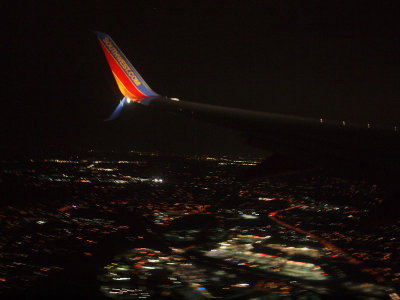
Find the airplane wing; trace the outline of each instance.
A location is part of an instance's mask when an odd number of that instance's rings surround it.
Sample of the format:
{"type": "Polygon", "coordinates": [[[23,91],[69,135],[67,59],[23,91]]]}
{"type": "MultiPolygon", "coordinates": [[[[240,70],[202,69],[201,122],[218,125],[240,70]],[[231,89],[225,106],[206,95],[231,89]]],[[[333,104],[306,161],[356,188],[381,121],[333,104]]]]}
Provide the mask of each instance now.
{"type": "MultiPolygon", "coordinates": [[[[319,165],[343,169],[347,172],[360,172],[369,177],[374,174],[386,174],[385,178],[392,177],[399,177],[400,165],[400,138],[398,128],[376,128],[369,125],[362,126],[341,121],[333,121],[254,111],[183,101],[173,98],[164,97],[154,92],[144,80],[113,41],[109,35],[99,32],[95,32],[120,90],[124,97],[114,112],[108,120],[115,119],[120,114],[124,107],[132,102],[138,103],[145,106],[149,109],[182,114],[235,129],[242,133],[250,144],[277,153],[265,161],[266,167],[273,165],[282,164],[282,157],[286,157],[293,161],[302,161],[306,164],[295,164],[295,168],[304,169],[306,165],[319,165]]],[[[286,170],[292,170],[289,166],[286,170]]]]}

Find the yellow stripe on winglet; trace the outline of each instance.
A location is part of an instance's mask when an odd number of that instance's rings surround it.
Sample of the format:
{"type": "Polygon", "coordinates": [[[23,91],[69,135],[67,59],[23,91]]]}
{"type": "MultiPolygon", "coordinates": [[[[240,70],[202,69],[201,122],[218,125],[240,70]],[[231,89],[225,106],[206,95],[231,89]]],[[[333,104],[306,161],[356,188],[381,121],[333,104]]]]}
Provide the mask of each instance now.
{"type": "Polygon", "coordinates": [[[119,79],[114,72],[112,72],[114,76],[118,86],[121,92],[124,96],[129,98],[131,100],[135,101],[136,97],[136,96],[129,92],[129,91],[125,86],[119,79]]]}

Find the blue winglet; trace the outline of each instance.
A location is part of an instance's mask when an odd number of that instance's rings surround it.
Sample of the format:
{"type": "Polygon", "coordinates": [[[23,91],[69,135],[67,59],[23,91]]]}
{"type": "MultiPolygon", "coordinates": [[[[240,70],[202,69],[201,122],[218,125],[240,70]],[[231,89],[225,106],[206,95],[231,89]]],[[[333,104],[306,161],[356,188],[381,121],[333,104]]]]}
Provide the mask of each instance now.
{"type": "Polygon", "coordinates": [[[108,118],[103,121],[111,121],[117,118],[118,118],[122,111],[125,104],[126,104],[127,100],[127,99],[125,96],[120,102],[116,109],[114,111],[109,118],[108,118]]]}

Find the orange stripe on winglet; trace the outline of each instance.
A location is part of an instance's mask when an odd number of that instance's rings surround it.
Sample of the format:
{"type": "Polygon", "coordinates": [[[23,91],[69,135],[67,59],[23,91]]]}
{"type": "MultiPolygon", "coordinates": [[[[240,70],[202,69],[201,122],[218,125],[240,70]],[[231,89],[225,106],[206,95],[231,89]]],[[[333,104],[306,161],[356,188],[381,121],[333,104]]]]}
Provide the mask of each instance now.
{"type": "Polygon", "coordinates": [[[146,95],[142,94],[136,87],[125,73],[123,70],[115,60],[113,56],[111,55],[107,49],[102,43],[100,40],[100,44],[102,48],[111,69],[117,81],[117,83],[122,93],[126,96],[125,93],[128,92],[133,97],[128,97],[133,99],[146,97],[146,95]],[[125,90],[121,90],[121,86],[118,84],[118,79],[123,85],[125,90]]]}

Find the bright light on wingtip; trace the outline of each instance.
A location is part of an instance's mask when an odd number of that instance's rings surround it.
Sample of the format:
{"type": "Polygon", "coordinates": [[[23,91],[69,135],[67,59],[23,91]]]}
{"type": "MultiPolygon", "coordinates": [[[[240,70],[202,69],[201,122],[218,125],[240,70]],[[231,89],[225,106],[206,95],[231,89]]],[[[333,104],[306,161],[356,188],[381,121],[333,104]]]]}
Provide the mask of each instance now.
{"type": "Polygon", "coordinates": [[[171,100],[176,101],[181,101],[177,98],[170,98],[171,100]]]}

